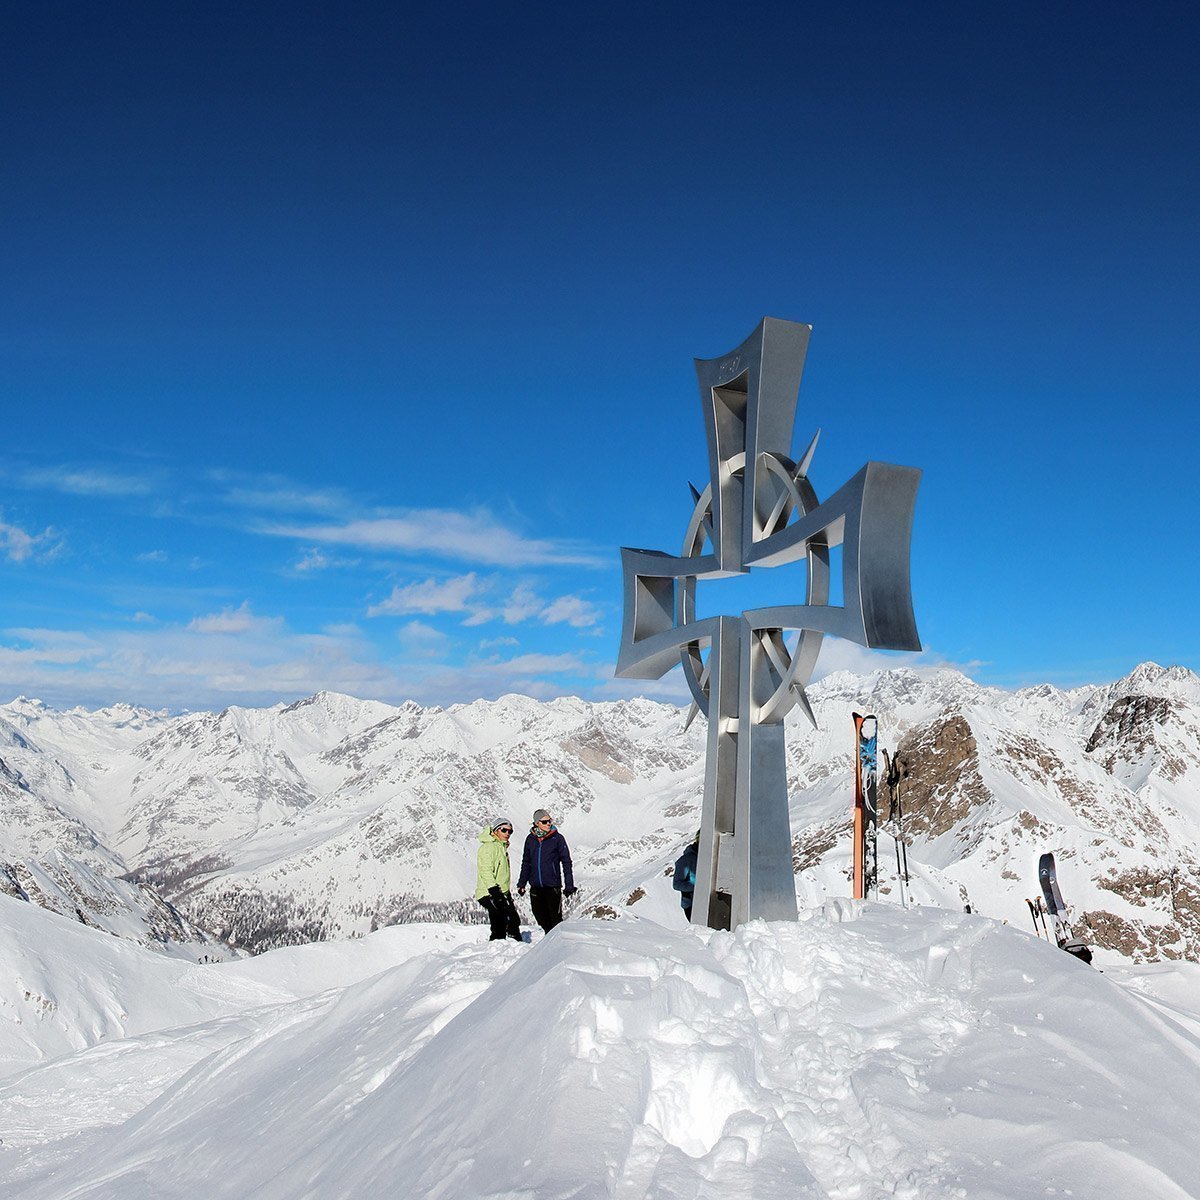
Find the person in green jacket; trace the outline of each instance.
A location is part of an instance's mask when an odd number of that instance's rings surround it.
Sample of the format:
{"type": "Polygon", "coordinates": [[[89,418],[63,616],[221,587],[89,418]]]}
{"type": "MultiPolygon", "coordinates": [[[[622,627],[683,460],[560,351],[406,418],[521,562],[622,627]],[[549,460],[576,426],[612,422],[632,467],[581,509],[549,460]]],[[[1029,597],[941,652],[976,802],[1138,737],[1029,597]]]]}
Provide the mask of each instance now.
{"type": "Polygon", "coordinates": [[[488,913],[491,927],[490,940],[503,940],[507,937],[523,942],[518,916],[510,891],[511,875],[508,857],[508,843],[513,831],[512,821],[504,817],[496,817],[480,833],[480,844],[477,857],[477,884],[475,897],[488,913]]]}

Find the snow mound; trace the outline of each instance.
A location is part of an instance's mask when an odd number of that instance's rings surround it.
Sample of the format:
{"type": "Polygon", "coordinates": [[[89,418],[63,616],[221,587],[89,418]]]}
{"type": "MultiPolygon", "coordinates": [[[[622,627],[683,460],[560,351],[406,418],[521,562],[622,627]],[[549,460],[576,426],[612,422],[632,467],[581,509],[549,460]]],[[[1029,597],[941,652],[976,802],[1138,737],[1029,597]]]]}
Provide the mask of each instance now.
{"type": "MultiPolygon", "coordinates": [[[[186,1030],[192,1048],[173,1080],[163,1065],[164,1041],[131,1047],[125,1077],[148,1078],[154,1063],[165,1082],[155,1097],[140,1096],[127,1117],[25,1153],[11,1195],[35,1198],[414,1197],[579,1200],[602,1197],[1001,1198],[1065,1195],[1188,1200],[1200,1178],[1192,1115],[1200,1105],[1200,1039],[1166,1009],[1029,935],[979,917],[834,900],[792,924],[751,923],[732,934],[668,929],[638,919],[569,922],[532,946],[474,943],[423,953],[352,985],[244,1016],[237,1035],[186,1030]]],[[[44,1068],[78,1080],[68,1102],[85,1110],[91,1050],[44,1068]]],[[[0,1113],[36,1104],[36,1069],[0,1088],[0,1113]]],[[[247,964],[211,967],[217,977],[237,978],[247,964]]],[[[273,954],[254,961],[265,985],[273,954]]]]}
{"type": "Polygon", "coordinates": [[[129,940],[79,924],[70,918],[0,894],[0,1078],[31,1065],[104,1042],[243,1012],[254,1006],[293,1000],[295,995],[252,977],[221,979],[192,960],[168,957],[129,940]]]}

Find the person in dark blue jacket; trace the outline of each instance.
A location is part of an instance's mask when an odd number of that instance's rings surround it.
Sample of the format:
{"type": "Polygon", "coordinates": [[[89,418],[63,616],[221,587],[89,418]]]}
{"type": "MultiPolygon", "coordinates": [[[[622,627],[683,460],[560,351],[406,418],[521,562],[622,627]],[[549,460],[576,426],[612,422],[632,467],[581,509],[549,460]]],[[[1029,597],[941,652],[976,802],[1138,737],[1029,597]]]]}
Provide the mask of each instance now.
{"type": "Polygon", "coordinates": [[[698,860],[699,832],[696,837],[684,850],[675,863],[673,874],[673,888],[680,893],[680,902],[686,919],[690,922],[691,918],[698,860]]]}
{"type": "Polygon", "coordinates": [[[518,894],[523,896],[528,885],[534,918],[546,933],[563,920],[562,896],[571,897],[577,890],[574,883],[571,856],[565,839],[557,829],[548,810],[538,809],[534,812],[531,830],[525,840],[521,869],[518,881],[518,894]]]}

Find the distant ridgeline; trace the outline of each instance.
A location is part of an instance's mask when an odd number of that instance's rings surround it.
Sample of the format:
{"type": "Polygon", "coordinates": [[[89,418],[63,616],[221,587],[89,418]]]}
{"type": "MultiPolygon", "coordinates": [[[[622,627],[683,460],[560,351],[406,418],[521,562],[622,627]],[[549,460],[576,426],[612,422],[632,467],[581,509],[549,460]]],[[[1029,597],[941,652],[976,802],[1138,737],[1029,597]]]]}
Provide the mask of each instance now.
{"type": "MultiPolygon", "coordinates": [[[[549,807],[570,843],[581,891],[574,915],[644,914],[662,921],[680,920],[670,865],[696,832],[703,781],[704,722],[684,731],[682,710],[643,699],[605,703],[510,696],[451,708],[394,706],[321,692],[295,704],[168,717],[127,708],[62,713],[24,698],[0,707],[0,893],[174,952],[202,955],[218,944],[255,952],[281,945],[357,936],[391,923],[482,920],[473,896],[475,845],[484,818],[501,811],[515,822],[514,859],[534,807],[549,807]]],[[[1053,852],[1075,933],[1091,944],[1142,960],[1200,956],[1200,679],[1187,670],[1146,663],[1115,684],[1062,691],[1048,685],[1011,692],[982,687],[950,669],[830,675],[809,690],[820,728],[788,726],[788,768],[797,892],[802,906],[851,894],[851,831],[856,745],[851,712],[869,712],[878,719],[878,746],[905,760],[903,847],[909,879],[903,898],[897,882],[895,826],[882,806],[877,844],[879,902],[944,905],[1029,927],[1028,900],[1038,894],[1038,857],[1053,852]]]]}

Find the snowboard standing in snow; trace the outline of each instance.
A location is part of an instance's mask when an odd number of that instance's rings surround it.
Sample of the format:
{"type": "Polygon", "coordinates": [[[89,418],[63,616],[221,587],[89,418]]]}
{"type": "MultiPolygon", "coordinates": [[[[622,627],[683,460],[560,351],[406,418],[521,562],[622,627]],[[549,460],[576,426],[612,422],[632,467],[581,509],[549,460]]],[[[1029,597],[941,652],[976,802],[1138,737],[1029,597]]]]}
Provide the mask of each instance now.
{"type": "Polygon", "coordinates": [[[902,906],[907,907],[906,891],[909,881],[906,844],[904,840],[901,790],[902,782],[910,774],[907,758],[894,754],[890,755],[885,748],[882,752],[884,763],[884,780],[890,800],[887,822],[891,827],[895,847],[897,876],[902,906]]]}
{"type": "Polygon", "coordinates": [[[856,751],[855,760],[855,790],[853,836],[853,898],[860,899],[877,890],[878,881],[877,864],[877,721],[874,715],[862,715],[854,713],[856,751]]]}
{"type": "Polygon", "coordinates": [[[1074,936],[1067,919],[1067,910],[1057,880],[1054,853],[1046,852],[1039,859],[1039,879],[1045,903],[1045,908],[1055,920],[1055,937],[1058,947],[1086,962],[1091,962],[1092,956],[1090,949],[1081,939],[1074,936]]]}

